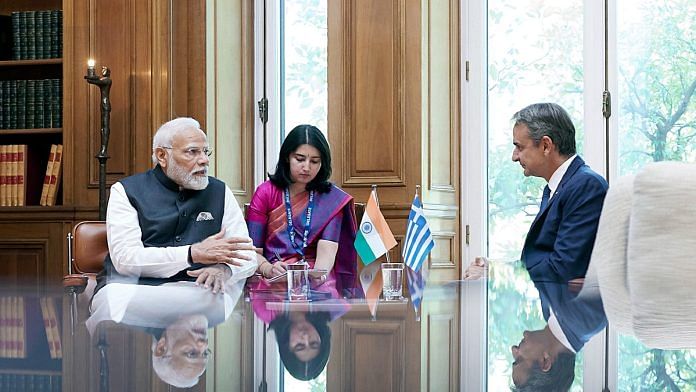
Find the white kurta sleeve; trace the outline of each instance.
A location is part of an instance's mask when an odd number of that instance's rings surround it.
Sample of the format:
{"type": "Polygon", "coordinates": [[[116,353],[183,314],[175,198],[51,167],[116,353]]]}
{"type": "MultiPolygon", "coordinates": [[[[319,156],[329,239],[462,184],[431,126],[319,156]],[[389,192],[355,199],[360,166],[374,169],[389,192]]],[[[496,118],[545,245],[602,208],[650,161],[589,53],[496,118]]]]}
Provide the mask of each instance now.
{"type": "MultiPolygon", "coordinates": [[[[232,192],[229,187],[225,186],[225,199],[224,214],[221,227],[225,228],[225,237],[249,237],[247,226],[241,209],[238,204],[232,192]]],[[[228,264],[232,271],[232,275],[230,282],[241,280],[245,279],[253,274],[257,267],[256,252],[249,249],[249,251],[244,251],[252,260],[233,259],[237,262],[242,263],[241,267],[228,264]]]]}

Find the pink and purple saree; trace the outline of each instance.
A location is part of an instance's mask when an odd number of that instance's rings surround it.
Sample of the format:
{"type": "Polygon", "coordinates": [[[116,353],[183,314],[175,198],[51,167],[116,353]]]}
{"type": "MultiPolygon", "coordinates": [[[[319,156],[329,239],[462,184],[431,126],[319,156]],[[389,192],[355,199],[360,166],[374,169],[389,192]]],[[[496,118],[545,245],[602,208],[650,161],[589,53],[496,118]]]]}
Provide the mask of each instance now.
{"type": "MultiPolygon", "coordinates": [[[[322,239],[339,243],[333,269],[326,284],[334,283],[339,294],[345,289],[352,291],[356,286],[356,253],[353,245],[357,227],[354,209],[353,198],[333,184],[328,193],[316,193],[305,255],[306,259],[312,269],[315,261],[318,241],[322,239]]],[[[268,180],[258,187],[254,194],[247,212],[247,223],[250,235],[255,247],[263,249],[263,254],[269,262],[274,263],[280,260],[291,263],[299,260],[300,256],[291,244],[287,229],[287,219],[283,196],[283,189],[277,187],[268,180]]],[[[301,246],[310,192],[302,192],[292,198],[291,203],[296,245],[301,246]]]]}

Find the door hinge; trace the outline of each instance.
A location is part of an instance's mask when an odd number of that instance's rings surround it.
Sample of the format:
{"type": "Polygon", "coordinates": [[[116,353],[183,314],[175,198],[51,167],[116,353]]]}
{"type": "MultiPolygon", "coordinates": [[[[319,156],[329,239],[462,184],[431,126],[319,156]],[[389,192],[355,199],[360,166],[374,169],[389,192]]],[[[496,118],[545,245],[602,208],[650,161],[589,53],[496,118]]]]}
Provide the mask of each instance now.
{"type": "Polygon", "coordinates": [[[470,75],[470,63],[471,62],[467,61],[465,63],[465,80],[468,81],[469,81],[470,75]]]}
{"type": "Polygon", "coordinates": [[[465,230],[465,242],[468,246],[470,243],[470,225],[466,225],[465,230]]]}
{"type": "Polygon", "coordinates": [[[268,99],[264,96],[262,99],[258,101],[259,118],[263,124],[266,124],[268,120],[268,99]]]}
{"type": "Polygon", "coordinates": [[[610,91],[606,90],[603,92],[602,103],[602,112],[605,119],[608,119],[611,115],[611,96],[610,91]]]}

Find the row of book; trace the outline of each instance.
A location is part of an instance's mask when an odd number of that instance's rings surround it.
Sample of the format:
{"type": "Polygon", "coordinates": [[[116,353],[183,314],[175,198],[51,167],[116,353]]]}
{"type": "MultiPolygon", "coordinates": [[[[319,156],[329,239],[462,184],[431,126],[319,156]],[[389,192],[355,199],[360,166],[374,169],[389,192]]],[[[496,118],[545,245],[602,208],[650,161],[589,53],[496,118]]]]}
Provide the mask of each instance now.
{"type": "Polygon", "coordinates": [[[13,296],[7,297],[0,297],[0,358],[26,358],[27,354],[26,347],[26,309],[23,297],[13,296]]]}
{"type": "Polygon", "coordinates": [[[0,129],[62,128],[62,84],[60,79],[42,79],[40,80],[8,80],[0,81],[0,129]]]}
{"type": "Polygon", "coordinates": [[[61,10],[41,10],[37,11],[30,11],[12,12],[11,16],[12,30],[12,59],[17,60],[37,59],[58,58],[62,57],[63,16],[61,10]]]}
{"type": "Polygon", "coordinates": [[[49,153],[45,172],[42,183],[39,178],[30,178],[41,174],[29,168],[36,163],[39,157],[32,156],[30,145],[0,145],[0,206],[22,206],[32,204],[37,204],[43,206],[51,206],[55,205],[62,172],[63,152],[63,144],[52,144],[49,153]],[[40,197],[36,201],[33,193],[39,191],[30,184],[40,184],[41,190],[40,197]]]}
{"type": "Polygon", "coordinates": [[[62,389],[62,377],[59,375],[45,375],[23,374],[0,374],[0,392],[60,392],[62,389]]]}

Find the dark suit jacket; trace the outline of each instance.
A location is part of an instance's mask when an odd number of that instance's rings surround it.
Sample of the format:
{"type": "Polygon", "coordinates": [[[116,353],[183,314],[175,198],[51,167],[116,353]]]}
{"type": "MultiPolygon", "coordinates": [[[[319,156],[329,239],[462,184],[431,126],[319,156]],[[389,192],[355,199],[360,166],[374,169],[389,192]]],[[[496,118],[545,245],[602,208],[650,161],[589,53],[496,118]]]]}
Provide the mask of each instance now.
{"type": "Polygon", "coordinates": [[[603,202],[608,186],[606,181],[599,175],[590,169],[578,155],[569,167],[550,201],[539,213],[533,222],[526,238],[521,257],[532,279],[538,281],[566,282],[571,279],[584,277],[589,264],[603,202]]]}
{"type": "Polygon", "coordinates": [[[607,320],[599,294],[580,295],[565,283],[534,282],[539,292],[544,319],[548,322],[552,309],[564,334],[577,353],[591,338],[607,326],[607,320]]]}

